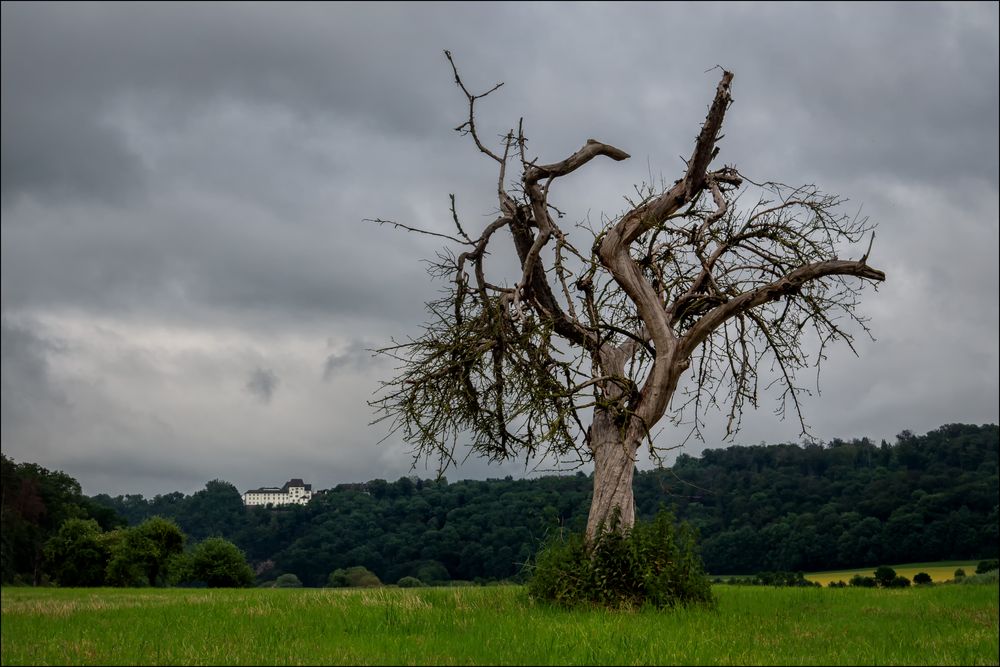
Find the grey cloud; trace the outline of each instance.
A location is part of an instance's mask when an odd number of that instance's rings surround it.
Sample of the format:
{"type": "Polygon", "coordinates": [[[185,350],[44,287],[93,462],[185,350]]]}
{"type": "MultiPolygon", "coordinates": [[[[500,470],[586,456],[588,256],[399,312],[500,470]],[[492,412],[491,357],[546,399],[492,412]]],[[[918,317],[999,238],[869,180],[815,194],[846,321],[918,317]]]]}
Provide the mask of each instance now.
{"type": "Polygon", "coordinates": [[[3,399],[0,403],[0,429],[6,449],[9,443],[16,443],[24,447],[30,447],[32,443],[24,440],[33,440],[32,427],[55,413],[65,411],[68,407],[68,400],[51,381],[48,356],[59,351],[61,344],[39,335],[28,323],[14,322],[4,316],[0,322],[0,383],[3,399]]]}
{"type": "Polygon", "coordinates": [[[300,117],[360,121],[376,131],[424,133],[436,126],[433,119],[449,80],[444,69],[428,71],[429,53],[408,39],[433,26],[434,14],[410,3],[391,5],[375,13],[352,5],[296,5],[293,10],[258,4],[219,5],[196,3],[176,5],[97,3],[51,3],[35,6],[3,4],[3,112],[4,192],[7,199],[18,192],[47,191],[60,188],[104,194],[134,187],[139,164],[124,145],[122,137],[104,124],[113,103],[140,98],[156,102],[177,123],[222,100],[243,99],[262,106],[286,109],[300,117]],[[401,78],[422,77],[437,74],[438,85],[400,88],[401,78]]]}
{"type": "Polygon", "coordinates": [[[323,366],[323,379],[328,382],[343,370],[356,371],[372,366],[372,351],[377,345],[358,340],[353,340],[336,352],[328,354],[323,366]]]}
{"type": "Polygon", "coordinates": [[[267,404],[271,401],[279,383],[279,378],[271,369],[256,368],[250,375],[245,387],[248,391],[256,397],[263,403],[267,404]]]}
{"type": "Polygon", "coordinates": [[[22,194],[69,199],[84,197],[115,201],[125,196],[133,196],[144,187],[143,166],[114,130],[103,125],[93,118],[76,114],[72,109],[46,105],[5,90],[3,108],[0,114],[2,133],[2,156],[0,160],[0,202],[6,205],[22,194]]]}

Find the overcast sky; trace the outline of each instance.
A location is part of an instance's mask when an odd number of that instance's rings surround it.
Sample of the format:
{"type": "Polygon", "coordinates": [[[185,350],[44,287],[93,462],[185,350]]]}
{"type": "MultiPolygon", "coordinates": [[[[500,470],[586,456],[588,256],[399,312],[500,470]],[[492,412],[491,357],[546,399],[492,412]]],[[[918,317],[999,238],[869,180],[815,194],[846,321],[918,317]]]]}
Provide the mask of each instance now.
{"type": "MultiPolygon", "coordinates": [[[[920,434],[946,423],[998,422],[998,3],[828,4],[254,3],[2,3],[2,450],[8,457],[66,471],[80,481],[86,494],[193,492],[217,477],[244,489],[300,477],[317,487],[411,474],[406,446],[374,425],[366,400],[393,368],[365,350],[419,332],[425,302],[438,294],[421,261],[440,248],[437,240],[363,222],[377,216],[448,234],[450,192],[468,229],[484,224],[495,209],[495,170],[454,130],[467,111],[442,50],[450,49],[471,89],[506,82],[479,111],[480,132],[490,140],[524,119],[530,154],[547,163],[565,158],[592,136],[631,153],[628,162],[597,161],[553,188],[552,199],[573,222],[620,212],[635,182],[678,178],[718,81],[717,64],[736,73],[719,163],[735,164],[752,179],[814,184],[845,197],[879,226],[869,263],[887,272],[887,282],[862,298],[877,343],[857,331],[859,358],[845,348],[833,351],[806,410],[816,437],[893,439],[904,428],[920,434]]],[[[746,416],[736,444],[799,442],[799,424],[777,419],[767,401],[746,416]]],[[[448,475],[450,480],[524,474],[524,466],[489,467],[478,461],[448,475]]],[[[725,419],[710,419],[705,443],[688,442],[688,454],[722,444],[725,419]]],[[[660,443],[684,436],[667,428],[660,443]]]]}

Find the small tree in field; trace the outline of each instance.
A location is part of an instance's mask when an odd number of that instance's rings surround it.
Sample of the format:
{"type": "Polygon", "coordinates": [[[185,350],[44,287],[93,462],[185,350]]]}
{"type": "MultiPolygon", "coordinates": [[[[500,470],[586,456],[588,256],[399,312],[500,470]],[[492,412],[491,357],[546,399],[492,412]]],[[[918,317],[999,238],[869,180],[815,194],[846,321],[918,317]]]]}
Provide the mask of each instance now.
{"type": "Polygon", "coordinates": [[[331,573],[328,578],[328,583],[330,587],[378,587],[383,585],[376,575],[363,566],[355,566],[347,568],[338,568],[331,573]]]}
{"type": "Polygon", "coordinates": [[[879,586],[886,587],[890,586],[893,580],[898,576],[893,568],[886,566],[879,566],[874,572],[874,578],[879,586]]]}
{"type": "Polygon", "coordinates": [[[53,575],[60,586],[99,586],[104,583],[106,566],[110,557],[107,546],[101,539],[102,532],[96,520],[75,518],[66,520],[60,527],[56,535],[49,539],[44,547],[47,568],[53,575]]]}
{"type": "MultiPolygon", "coordinates": [[[[796,372],[813,365],[804,342],[811,331],[818,342],[814,363],[822,361],[827,344],[853,341],[848,323],[869,330],[856,308],[863,283],[884,281],[884,273],[866,264],[872,244],[856,259],[839,259],[846,246],[860,243],[873,228],[865,219],[840,213],[841,199],[811,185],[791,187],[771,182],[754,183],[732,166],[714,167],[734,73],[723,71],[704,123],[680,178],[665,187],[641,186],[626,211],[597,228],[585,229],[587,240],[571,239],[554,198],[560,182],[598,157],[627,160],[627,152],[593,139],[562,161],[544,164],[529,155],[522,122],[506,133],[498,149],[487,147],[476,123],[475,104],[503,84],[477,95],[468,91],[448,51],[455,81],[467,99],[468,117],[458,128],[497,169],[497,216],[476,235],[467,234],[451,197],[455,236],[444,236],[459,248],[442,252],[430,271],[450,281],[443,297],[428,304],[431,318],[420,337],[379,350],[399,361],[397,377],[385,383],[373,405],[412,446],[415,458],[435,458],[442,470],[459,461],[459,443],[467,443],[468,452],[497,462],[521,457],[594,463],[594,489],[586,533],[588,542],[619,511],[621,531],[634,525],[633,472],[638,450],[645,443],[657,457],[664,449],[653,441],[653,429],[665,415],[699,435],[704,409],[715,406],[728,413],[727,437],[738,432],[743,407],[757,407],[761,390],[775,383],[782,388],[778,412],[794,411],[806,435],[800,400],[808,391],[797,383],[796,372]],[[520,271],[511,285],[491,274],[486,261],[506,252],[517,259],[520,271]],[[765,383],[762,374],[768,367],[774,371],[774,383],[765,383]]],[[[377,220],[413,231],[422,231],[396,222],[377,220]]]]}
{"type": "Polygon", "coordinates": [[[254,573],[247,562],[244,554],[236,545],[221,537],[211,537],[198,544],[193,550],[190,560],[191,575],[195,580],[205,582],[208,587],[250,587],[254,581],[254,573]]]}
{"type": "Polygon", "coordinates": [[[276,588],[295,588],[302,587],[303,585],[300,579],[294,573],[286,573],[277,577],[274,584],[276,588]]]}

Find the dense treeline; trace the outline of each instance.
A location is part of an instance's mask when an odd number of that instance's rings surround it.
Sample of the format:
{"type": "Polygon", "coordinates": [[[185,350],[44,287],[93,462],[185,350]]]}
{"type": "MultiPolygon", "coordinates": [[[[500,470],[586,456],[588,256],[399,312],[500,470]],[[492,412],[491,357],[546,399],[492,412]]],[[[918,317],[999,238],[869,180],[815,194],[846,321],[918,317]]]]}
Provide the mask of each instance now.
{"type": "Polygon", "coordinates": [[[113,507],[84,496],[77,481],[62,471],[52,471],[33,463],[18,463],[0,454],[0,573],[4,584],[58,584],[62,586],[161,586],[179,583],[190,585],[225,586],[251,585],[253,574],[238,547],[222,539],[206,539],[185,552],[184,546],[188,539],[174,521],[158,516],[147,517],[131,526],[113,507]]]}
{"type": "MultiPolygon", "coordinates": [[[[672,471],[677,476],[671,484],[662,473],[652,476],[678,492],[678,514],[700,529],[705,564],[709,572],[749,574],[762,570],[813,571],[884,564],[996,556],[998,545],[998,427],[952,424],[918,437],[904,430],[893,447],[883,442],[879,447],[864,439],[847,442],[835,440],[824,447],[786,445],[739,447],[706,451],[699,460],[681,454],[672,471]]],[[[644,513],[655,503],[645,493],[644,513]]],[[[650,487],[651,477],[644,477],[640,483],[650,487]]]]}
{"type": "Polygon", "coordinates": [[[133,524],[153,515],[172,517],[193,540],[219,534],[240,546],[265,580],[283,573],[295,573],[306,586],[324,586],[333,571],[361,565],[375,573],[382,582],[393,583],[408,575],[430,584],[453,580],[491,580],[515,578],[548,531],[562,524],[582,529],[589,501],[590,481],[583,473],[573,476],[552,476],[534,480],[434,481],[403,477],[393,483],[378,479],[362,484],[344,484],[316,496],[308,505],[267,508],[244,508],[239,491],[226,481],[214,480],[193,495],[170,494],[146,500],[139,496],[94,497],[117,510],[133,524]]]}
{"type": "Polygon", "coordinates": [[[79,483],[72,477],[60,471],[52,471],[33,463],[17,463],[0,453],[0,561],[0,576],[3,583],[20,582],[38,584],[42,582],[45,563],[44,546],[69,519],[93,520],[102,530],[110,530],[125,525],[126,520],[105,503],[98,503],[83,495],[79,483]]]}
{"type": "MultiPolygon", "coordinates": [[[[706,450],[699,458],[681,455],[671,469],[637,472],[635,485],[637,513],[648,520],[664,504],[701,531],[701,551],[708,572],[715,574],[751,574],[762,571],[809,571],[935,560],[992,558],[998,555],[998,456],[1000,433],[996,425],[947,425],[922,436],[901,432],[895,444],[836,440],[826,445],[765,445],[706,450]]],[[[292,572],[307,586],[325,585],[333,571],[362,565],[388,584],[410,575],[428,584],[452,579],[482,581],[516,578],[547,533],[562,527],[583,530],[593,484],[585,474],[532,479],[447,482],[404,478],[338,486],[316,496],[306,507],[244,508],[237,488],[217,479],[189,497],[177,492],[146,499],[141,496],[95,496],[92,501],[118,512],[133,526],[153,516],[173,518],[195,544],[210,536],[223,536],[244,550],[262,582],[292,572]]]]}

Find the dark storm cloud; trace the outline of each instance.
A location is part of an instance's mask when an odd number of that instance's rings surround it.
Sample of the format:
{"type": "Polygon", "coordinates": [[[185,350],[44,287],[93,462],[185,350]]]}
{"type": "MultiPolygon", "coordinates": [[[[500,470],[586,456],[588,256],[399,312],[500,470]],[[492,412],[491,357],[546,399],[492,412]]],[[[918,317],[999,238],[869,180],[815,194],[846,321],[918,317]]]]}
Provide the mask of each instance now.
{"type": "Polygon", "coordinates": [[[29,438],[33,426],[67,407],[66,399],[51,382],[49,371],[49,356],[60,351],[59,343],[38,335],[28,324],[10,321],[6,316],[0,320],[0,390],[4,399],[0,403],[0,427],[2,431],[4,444],[29,438]]]}
{"type": "Polygon", "coordinates": [[[245,386],[247,390],[265,404],[270,403],[279,383],[279,379],[276,373],[270,369],[256,368],[250,374],[245,386]]]}
{"type": "Polygon", "coordinates": [[[729,136],[734,137],[745,125],[744,108],[761,121],[748,127],[756,138],[771,138],[775,155],[791,161],[790,166],[807,172],[807,179],[818,173],[856,179],[889,177],[934,182],[954,182],[968,177],[996,182],[997,90],[997,4],[912,3],[905,6],[876,2],[863,10],[843,4],[791,5],[742,5],[733,16],[723,4],[715,7],[719,14],[736,20],[726,26],[731,34],[720,44],[719,57],[737,72],[738,83],[729,136]],[[768,132],[768,119],[782,121],[768,132]]]}
{"type": "MultiPolygon", "coordinates": [[[[408,78],[428,71],[413,71],[414,36],[433,31],[439,18],[418,4],[388,5],[381,9],[359,5],[294,4],[280,8],[275,4],[155,3],[3,3],[3,109],[4,195],[57,188],[101,193],[114,188],[132,189],[141,166],[105,122],[111,105],[124,99],[149,96],[165,106],[177,122],[221,99],[243,99],[284,108],[300,116],[362,121],[376,131],[419,133],[434,127],[440,85],[399,87],[408,78]]],[[[482,10],[448,8],[451,18],[478,16],[482,10]]]]}

